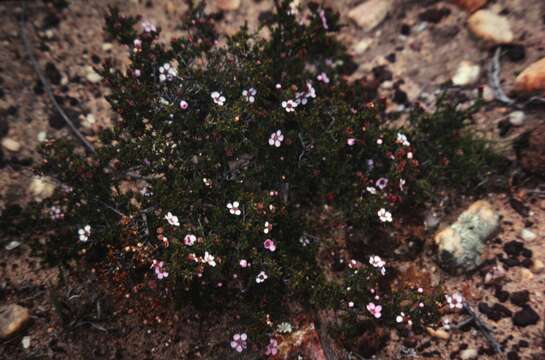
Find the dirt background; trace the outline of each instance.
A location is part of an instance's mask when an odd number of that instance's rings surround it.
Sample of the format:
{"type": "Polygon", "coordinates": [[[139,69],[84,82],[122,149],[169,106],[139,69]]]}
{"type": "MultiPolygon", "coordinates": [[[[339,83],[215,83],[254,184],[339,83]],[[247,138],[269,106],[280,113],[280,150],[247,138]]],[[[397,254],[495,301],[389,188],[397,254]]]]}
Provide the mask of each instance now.
{"type": "MultiPolygon", "coordinates": [[[[200,339],[194,315],[165,311],[165,316],[142,321],[137,304],[126,294],[105,295],[96,286],[101,275],[89,272],[89,276],[61,281],[59,294],[52,293],[49,288],[58,282],[58,268],[48,268],[29,255],[25,243],[10,252],[4,248],[9,239],[0,239],[0,305],[17,303],[31,309],[32,323],[24,333],[10,339],[0,341],[0,359],[52,358],[57,359],[164,359],[227,358],[235,355],[211,355],[202,349],[208,346],[226,347],[230,334],[219,333],[217,339],[200,339]],[[53,307],[55,296],[61,297],[74,307],[79,322],[68,330],[62,326],[58,311],[53,307]],[[30,336],[30,346],[25,350],[20,342],[23,336],[30,336]],[[189,347],[188,342],[200,343],[199,347],[189,347]]],[[[431,108],[441,90],[446,88],[460,61],[465,60],[481,65],[482,75],[478,82],[466,88],[454,89],[471,102],[489,81],[485,72],[494,51],[469,33],[466,23],[469,14],[447,1],[398,0],[387,18],[372,32],[363,31],[347,17],[347,12],[362,1],[331,0],[325,2],[341,13],[345,26],[338,37],[353,51],[358,68],[352,76],[352,80],[373,79],[373,69],[383,64],[392,74],[392,80],[381,81],[378,94],[392,100],[387,110],[405,116],[410,103],[418,102],[431,108]],[[423,21],[425,11],[447,8],[450,12],[435,23],[437,17],[423,21]],[[370,45],[362,52],[364,42],[370,45]]],[[[60,11],[44,1],[27,2],[28,29],[34,52],[52,84],[54,94],[90,142],[99,129],[109,125],[113,115],[104,97],[109,91],[98,82],[90,81],[91,68],[109,57],[121,66],[127,62],[127,48],[104,41],[102,26],[108,5],[118,5],[126,14],[140,14],[164,29],[161,37],[164,42],[181,34],[176,27],[186,8],[182,1],[97,0],[93,1],[76,0],[60,11]]],[[[54,110],[25,54],[20,35],[21,2],[5,1],[0,3],[0,137],[14,139],[21,147],[16,151],[0,149],[0,206],[25,202],[31,197],[32,165],[41,161],[34,148],[46,138],[72,136],[54,110]]],[[[531,271],[526,266],[518,264],[507,269],[502,289],[510,292],[529,290],[529,304],[542,317],[537,325],[522,328],[514,326],[510,317],[495,321],[482,317],[506,350],[502,355],[486,355],[488,344],[482,335],[474,329],[451,332],[448,340],[422,335],[410,340],[416,351],[412,358],[459,359],[461,350],[473,348],[478,350],[480,359],[543,359],[545,301],[545,274],[531,271]]],[[[503,246],[506,242],[517,239],[532,251],[532,259],[545,262],[545,212],[544,189],[534,182],[528,182],[517,189],[515,196],[527,207],[526,211],[516,211],[508,199],[515,195],[493,194],[486,196],[502,216],[501,231],[486,248],[485,257],[494,261],[505,254],[503,246]],[[522,239],[521,230],[528,227],[536,236],[533,240],[522,239]]],[[[519,44],[525,49],[525,58],[515,61],[503,57],[501,74],[502,86],[509,93],[516,75],[527,66],[545,55],[545,3],[541,0],[490,0],[487,7],[508,17],[519,44]]],[[[545,111],[538,107],[524,107],[526,118],[521,126],[506,125],[507,115],[514,109],[490,99],[476,117],[476,128],[502,151],[514,159],[511,145],[514,138],[543,121],[545,111]]],[[[426,240],[425,250],[413,266],[429,272],[434,282],[444,281],[448,289],[464,291],[475,310],[482,301],[490,305],[501,301],[495,296],[497,287],[484,285],[483,271],[467,276],[450,276],[439,269],[432,259],[431,238],[426,240]]],[[[272,8],[272,1],[241,0],[239,10],[225,12],[220,27],[222,32],[231,33],[246,21],[253,30],[272,8]]],[[[402,358],[401,347],[407,344],[407,338],[392,342],[376,357],[382,359],[402,358]]],[[[503,304],[515,313],[520,308],[507,300],[503,304]]],[[[400,335],[394,330],[390,337],[399,339],[400,335]]],[[[469,203],[464,198],[456,203],[469,203]]]]}

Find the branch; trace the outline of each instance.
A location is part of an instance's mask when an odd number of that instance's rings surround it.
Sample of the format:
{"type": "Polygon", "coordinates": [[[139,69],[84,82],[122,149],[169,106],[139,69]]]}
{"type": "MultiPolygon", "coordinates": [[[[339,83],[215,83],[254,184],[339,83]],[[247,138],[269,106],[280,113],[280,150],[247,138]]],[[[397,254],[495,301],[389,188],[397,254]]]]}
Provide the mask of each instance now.
{"type": "Polygon", "coordinates": [[[501,56],[501,47],[498,46],[495,51],[494,55],[489,65],[488,73],[490,85],[494,91],[497,99],[502,102],[508,105],[514,105],[515,101],[507,96],[504,92],[501,86],[500,78],[501,66],[500,60],[501,56]]]}
{"type": "Polygon", "coordinates": [[[469,319],[463,322],[457,327],[463,327],[461,326],[471,323],[469,322],[474,322],[477,328],[483,335],[487,340],[492,347],[495,353],[499,353],[503,352],[502,346],[498,342],[495,338],[491,330],[486,323],[481,320],[468,304],[464,304],[464,310],[470,315],[469,319]]]}
{"type": "Polygon", "coordinates": [[[50,100],[53,104],[55,108],[76,136],[83,144],[88,151],[96,155],[96,151],[92,145],[88,142],[69,118],[56,100],[49,83],[41,71],[37,61],[32,50],[32,45],[28,37],[26,29],[26,4],[23,2],[23,11],[20,23],[20,30],[21,36],[25,50],[35,71],[43,85],[50,100]]]}

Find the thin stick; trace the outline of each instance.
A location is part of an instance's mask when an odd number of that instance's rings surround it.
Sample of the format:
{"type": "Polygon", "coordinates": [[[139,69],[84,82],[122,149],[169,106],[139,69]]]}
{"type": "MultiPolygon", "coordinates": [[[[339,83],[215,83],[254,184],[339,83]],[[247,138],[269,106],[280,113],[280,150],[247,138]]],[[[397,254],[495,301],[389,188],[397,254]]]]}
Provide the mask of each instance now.
{"type": "Polygon", "coordinates": [[[508,105],[512,105],[516,102],[507,96],[504,92],[501,86],[500,78],[501,66],[500,60],[501,54],[501,47],[497,47],[491,62],[489,66],[488,72],[490,84],[495,93],[497,99],[502,102],[508,105]]]}
{"type": "Polygon", "coordinates": [[[477,327],[490,344],[495,352],[495,353],[499,353],[503,352],[502,346],[497,341],[493,335],[491,330],[478,316],[472,309],[468,304],[464,304],[464,310],[469,314],[471,318],[475,323],[477,327]]]}
{"type": "Polygon", "coordinates": [[[94,148],[84,137],[62,109],[56,100],[49,84],[49,83],[41,71],[37,61],[32,50],[32,46],[28,37],[26,29],[26,4],[23,2],[23,11],[20,23],[20,28],[21,36],[25,50],[35,71],[43,85],[51,102],[52,102],[55,108],[76,136],[91,153],[96,154],[96,150],[94,148]]]}

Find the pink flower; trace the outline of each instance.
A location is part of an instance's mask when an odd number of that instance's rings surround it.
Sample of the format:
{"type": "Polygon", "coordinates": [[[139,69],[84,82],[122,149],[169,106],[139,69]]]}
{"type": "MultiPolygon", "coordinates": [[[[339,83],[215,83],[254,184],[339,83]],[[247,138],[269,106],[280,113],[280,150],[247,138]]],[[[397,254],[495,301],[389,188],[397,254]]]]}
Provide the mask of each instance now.
{"type": "Polygon", "coordinates": [[[274,252],[276,250],[276,246],[273,240],[269,239],[267,239],[264,241],[264,245],[265,249],[270,250],[268,251],[274,252]]]}
{"type": "Polygon", "coordinates": [[[181,100],[180,103],[180,107],[182,110],[186,110],[189,106],[188,102],[184,101],[186,100],[181,100]]]}
{"type": "Polygon", "coordinates": [[[188,246],[192,246],[196,241],[196,236],[192,234],[187,234],[184,238],[184,244],[188,246]]]}
{"type": "Polygon", "coordinates": [[[372,302],[367,305],[367,310],[377,319],[381,317],[381,314],[382,306],[378,305],[376,305],[372,302]]]}
{"type": "Polygon", "coordinates": [[[330,80],[325,72],[323,72],[317,76],[317,80],[327,84],[331,81],[330,80]]]}
{"type": "Polygon", "coordinates": [[[144,31],[149,33],[150,32],[157,32],[156,27],[153,23],[148,20],[146,20],[142,22],[142,27],[144,31]]]}
{"type": "Polygon", "coordinates": [[[379,178],[376,182],[376,186],[382,190],[388,185],[388,179],[383,177],[381,178],[379,178]]]}
{"type": "Polygon", "coordinates": [[[164,278],[168,277],[169,273],[164,270],[164,262],[162,261],[158,261],[154,259],[150,268],[154,270],[157,277],[160,280],[164,278]]]}
{"type": "Polygon", "coordinates": [[[241,259],[239,263],[239,265],[243,268],[245,268],[249,266],[250,265],[247,260],[243,259],[241,259]]]}
{"type": "Polygon", "coordinates": [[[278,352],[278,344],[277,340],[271,338],[269,343],[267,346],[266,350],[265,355],[270,356],[275,356],[278,352]]]}
{"type": "Polygon", "coordinates": [[[284,101],[281,103],[282,107],[287,111],[285,112],[293,112],[297,106],[298,105],[295,101],[291,100],[286,100],[288,101],[284,101]]]}
{"type": "Polygon", "coordinates": [[[270,136],[269,141],[269,145],[277,147],[280,147],[284,139],[284,135],[282,134],[281,130],[277,130],[277,131],[272,133],[270,136]]]}
{"type": "Polygon", "coordinates": [[[238,334],[238,333],[233,336],[233,339],[230,344],[233,349],[240,353],[245,349],[247,348],[247,335],[246,333],[238,334]]]}
{"type": "Polygon", "coordinates": [[[348,139],[347,140],[347,145],[350,146],[351,146],[355,145],[356,141],[356,139],[354,138],[350,138],[348,139]]]}
{"type": "Polygon", "coordinates": [[[133,73],[136,78],[137,76],[137,78],[141,76],[141,70],[137,69],[135,69],[133,73]]]}
{"type": "Polygon", "coordinates": [[[462,309],[463,307],[464,300],[463,296],[459,293],[454,293],[452,296],[446,295],[445,296],[446,299],[448,304],[451,309],[462,309]]]}

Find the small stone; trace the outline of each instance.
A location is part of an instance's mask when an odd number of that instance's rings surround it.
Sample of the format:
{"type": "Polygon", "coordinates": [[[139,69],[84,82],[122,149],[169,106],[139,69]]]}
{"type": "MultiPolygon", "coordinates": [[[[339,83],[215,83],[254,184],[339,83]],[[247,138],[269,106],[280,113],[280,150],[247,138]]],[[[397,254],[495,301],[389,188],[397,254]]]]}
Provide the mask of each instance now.
{"type": "Polygon", "coordinates": [[[431,8],[421,12],[418,16],[418,20],[436,24],[440,22],[443,18],[449,16],[451,12],[450,9],[446,8],[431,8]]]}
{"type": "Polygon", "coordinates": [[[523,307],[529,300],[529,291],[527,290],[523,290],[521,291],[513,292],[510,297],[510,300],[512,304],[523,307]]]}
{"type": "Polygon", "coordinates": [[[36,201],[40,202],[47,198],[51,197],[53,194],[55,189],[55,185],[48,177],[34,176],[29,186],[29,191],[32,195],[36,201]]]}
{"type": "Polygon", "coordinates": [[[521,268],[520,271],[521,275],[521,279],[524,281],[531,281],[534,277],[533,273],[528,269],[526,268],[521,268]]]}
{"type": "Polygon", "coordinates": [[[9,137],[2,139],[2,146],[7,150],[11,152],[16,152],[20,151],[21,147],[20,143],[17,141],[11,138],[7,138],[9,137]]]}
{"type": "Polygon", "coordinates": [[[468,20],[468,25],[471,32],[481,39],[496,44],[508,44],[514,41],[514,35],[511,29],[511,25],[506,17],[498,15],[489,10],[479,10],[472,15],[468,20]]]}
{"type": "Polygon", "coordinates": [[[89,66],[87,66],[86,69],[86,75],[85,75],[87,80],[93,83],[97,83],[101,81],[102,80],[102,76],[95,72],[93,68],[89,66]]]}
{"type": "Polygon", "coordinates": [[[521,73],[516,78],[514,87],[516,91],[525,93],[529,93],[543,91],[545,90],[545,58],[542,59],[534,63],[529,66],[521,73]]]}
{"type": "Polygon", "coordinates": [[[524,228],[521,232],[521,237],[526,241],[531,241],[536,239],[537,237],[537,235],[530,230],[526,228],[524,228]]]}
{"type": "Polygon", "coordinates": [[[505,46],[506,54],[507,57],[510,61],[515,62],[519,62],[525,59],[526,55],[526,51],[524,46],[523,45],[515,44],[511,44],[513,45],[509,45],[505,46]]]}
{"type": "Polygon", "coordinates": [[[495,94],[493,90],[490,86],[486,85],[484,85],[482,91],[483,89],[482,96],[483,100],[490,102],[495,100],[495,94]]]}
{"type": "Polygon", "coordinates": [[[231,11],[236,10],[240,7],[241,1],[239,0],[216,0],[217,7],[221,10],[226,11],[231,11]]]}
{"type": "Polygon", "coordinates": [[[30,319],[30,315],[28,309],[16,304],[11,304],[9,305],[5,305],[0,307],[0,338],[3,339],[7,338],[22,330],[30,319]]]}
{"type": "Polygon", "coordinates": [[[474,203],[458,217],[457,221],[435,235],[434,240],[438,247],[438,259],[440,264],[445,270],[457,273],[475,270],[482,262],[481,255],[485,242],[499,227],[499,216],[490,203],[483,200],[474,203]]]}
{"type": "Polygon", "coordinates": [[[534,259],[531,267],[531,271],[535,274],[538,274],[544,271],[545,265],[542,261],[538,259],[534,259]]]}
{"type": "Polygon", "coordinates": [[[511,124],[515,126],[519,126],[523,125],[524,121],[526,117],[525,113],[522,111],[515,111],[509,114],[509,120],[511,124]]]}
{"type": "Polygon", "coordinates": [[[471,85],[475,83],[479,80],[480,72],[480,66],[464,59],[459,65],[457,69],[455,74],[452,79],[452,83],[456,86],[464,86],[471,85]]]}
{"type": "Polygon", "coordinates": [[[540,318],[538,314],[528,305],[524,305],[523,309],[514,314],[513,319],[513,324],[520,327],[524,327],[537,324],[540,318]]]}
{"type": "Polygon", "coordinates": [[[20,246],[22,244],[18,241],[14,240],[5,245],[5,249],[9,251],[10,251],[20,246]]]}
{"type": "Polygon", "coordinates": [[[358,55],[365,53],[365,51],[369,48],[373,41],[372,39],[368,38],[367,38],[360,41],[353,46],[353,52],[358,55]]]}
{"type": "Polygon", "coordinates": [[[113,46],[112,43],[109,43],[107,42],[102,44],[102,50],[107,52],[112,50],[113,46]]]}
{"type": "Polygon", "coordinates": [[[47,138],[47,133],[44,131],[40,131],[37,136],[37,140],[40,142],[44,142],[47,138]]]}
{"type": "Polygon", "coordinates": [[[30,340],[31,340],[30,336],[27,336],[23,337],[23,338],[21,342],[24,349],[28,349],[30,346],[30,340]]]}
{"type": "Polygon", "coordinates": [[[485,6],[488,0],[454,0],[454,3],[460,7],[466,10],[467,12],[472,13],[481,8],[485,6]]]}
{"type": "Polygon", "coordinates": [[[468,360],[475,359],[478,357],[478,353],[477,349],[471,348],[470,348],[463,350],[460,354],[460,358],[464,360],[468,360]]]}
{"type": "Polygon", "coordinates": [[[442,329],[438,329],[436,330],[430,327],[426,327],[426,330],[430,336],[441,339],[446,340],[448,340],[450,336],[450,334],[446,331],[442,329]]]}
{"type": "Polygon", "coordinates": [[[365,30],[368,31],[372,30],[382,23],[392,8],[393,0],[368,0],[349,11],[348,16],[351,19],[356,22],[356,24],[365,30]]]}

